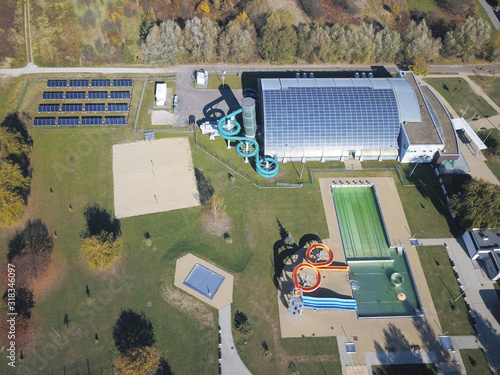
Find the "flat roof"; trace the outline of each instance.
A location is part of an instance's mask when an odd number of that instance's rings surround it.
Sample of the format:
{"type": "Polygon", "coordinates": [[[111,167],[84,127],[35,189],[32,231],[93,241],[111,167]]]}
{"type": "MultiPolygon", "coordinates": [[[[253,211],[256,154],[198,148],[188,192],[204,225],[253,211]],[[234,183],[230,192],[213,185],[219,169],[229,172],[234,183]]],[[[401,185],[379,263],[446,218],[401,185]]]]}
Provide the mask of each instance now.
{"type": "Polygon", "coordinates": [[[408,73],[403,76],[410,83],[416,95],[421,114],[421,122],[408,122],[403,125],[405,131],[411,144],[442,144],[442,141],[433,123],[429,109],[427,107],[423,97],[420,91],[419,86],[413,74],[408,73]]]}

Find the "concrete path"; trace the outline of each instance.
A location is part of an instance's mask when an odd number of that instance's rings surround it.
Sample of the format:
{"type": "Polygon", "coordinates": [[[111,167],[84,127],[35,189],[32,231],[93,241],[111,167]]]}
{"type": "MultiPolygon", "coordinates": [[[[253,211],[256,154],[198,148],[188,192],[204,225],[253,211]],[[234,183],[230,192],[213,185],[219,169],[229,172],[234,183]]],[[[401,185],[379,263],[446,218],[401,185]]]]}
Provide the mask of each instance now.
{"type": "Polygon", "coordinates": [[[439,239],[418,239],[422,245],[442,245],[446,243],[448,254],[455,264],[455,271],[458,273],[460,282],[463,286],[465,293],[463,297],[470,306],[472,311],[471,315],[475,319],[476,325],[478,345],[484,347],[487,358],[495,374],[500,374],[500,326],[499,322],[494,315],[495,308],[500,305],[496,291],[494,289],[493,283],[475,261],[472,261],[468,255],[462,240],[458,240],[454,238],[443,238],[439,239]]]}
{"type": "Polygon", "coordinates": [[[484,348],[481,343],[476,336],[451,336],[450,338],[454,349],[456,350],[467,349],[475,349],[484,348]]]}
{"type": "Polygon", "coordinates": [[[494,26],[497,31],[500,27],[500,21],[499,21],[491,7],[487,4],[486,0],[479,0],[479,2],[481,5],[485,10],[487,14],[494,26]]]}
{"type": "Polygon", "coordinates": [[[250,371],[246,367],[239,356],[235,347],[232,334],[232,325],[231,304],[219,309],[219,324],[221,332],[221,343],[219,346],[222,355],[220,363],[222,371],[221,374],[230,375],[251,375],[250,371]]]}
{"type": "Polygon", "coordinates": [[[486,159],[482,152],[478,152],[477,156],[473,155],[467,146],[459,139],[459,144],[460,150],[470,168],[472,177],[477,179],[481,178],[487,181],[497,185],[500,183],[496,177],[493,173],[485,163],[486,159]]]}

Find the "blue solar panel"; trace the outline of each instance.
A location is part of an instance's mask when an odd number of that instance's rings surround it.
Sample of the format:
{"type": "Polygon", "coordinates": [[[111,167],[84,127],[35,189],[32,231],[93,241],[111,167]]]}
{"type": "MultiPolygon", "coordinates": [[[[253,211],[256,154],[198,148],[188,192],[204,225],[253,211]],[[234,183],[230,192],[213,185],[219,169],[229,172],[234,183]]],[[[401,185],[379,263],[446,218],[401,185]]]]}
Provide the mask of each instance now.
{"type": "Polygon", "coordinates": [[[223,281],[224,281],[225,277],[210,269],[198,263],[196,263],[191,270],[184,280],[183,284],[200,293],[206,297],[212,300],[215,295],[223,281]]]}
{"type": "Polygon", "coordinates": [[[70,91],[66,92],[65,99],[68,100],[75,100],[86,99],[86,93],[83,91],[77,91],[73,92],[70,91]]]}
{"type": "Polygon", "coordinates": [[[55,117],[35,117],[34,120],[34,126],[54,126],[55,124],[55,117]]]}
{"type": "Polygon", "coordinates": [[[81,112],[82,110],[82,104],[80,103],[76,104],[62,104],[62,112],[81,112]]]}
{"type": "Polygon", "coordinates": [[[89,80],[81,80],[77,79],[75,80],[70,80],[69,82],[69,86],[72,87],[88,87],[89,85],[89,80]]]}
{"type": "Polygon", "coordinates": [[[128,104],[124,103],[109,103],[108,106],[108,111],[111,112],[124,112],[128,111],[128,104]]]}
{"type": "Polygon", "coordinates": [[[63,98],[63,92],[43,92],[43,100],[62,100],[63,98]]]}
{"type": "Polygon", "coordinates": [[[67,80],[48,80],[47,83],[47,87],[67,87],[67,80]]]}
{"type": "Polygon", "coordinates": [[[92,87],[110,87],[111,85],[111,80],[107,79],[92,79],[91,82],[92,87]]]}
{"type": "Polygon", "coordinates": [[[88,112],[104,112],[106,111],[105,104],[95,104],[91,103],[89,104],[85,104],[85,111],[88,112]]]}
{"type": "Polygon", "coordinates": [[[38,112],[41,113],[59,112],[59,104],[40,104],[38,107],[38,112]]]}
{"type": "Polygon", "coordinates": [[[82,119],[81,124],[84,125],[102,125],[103,121],[101,116],[82,116],[82,119]]]}
{"type": "Polygon", "coordinates": [[[346,150],[373,149],[398,149],[397,141],[400,129],[398,108],[393,89],[374,89],[370,87],[289,87],[285,89],[271,89],[262,91],[265,132],[265,149],[280,152],[306,150],[320,150],[342,149],[346,150]]]}
{"type": "Polygon", "coordinates": [[[129,99],[131,98],[131,94],[130,91],[111,91],[110,94],[110,98],[113,99],[129,99]]]}
{"type": "Polygon", "coordinates": [[[105,125],[126,125],[126,117],[124,116],[105,116],[105,125]]]}
{"type": "Polygon", "coordinates": [[[58,125],[63,126],[74,126],[79,125],[79,117],[59,117],[58,120],[58,125]]]}
{"type": "Polygon", "coordinates": [[[91,99],[108,99],[108,92],[106,91],[89,91],[88,94],[88,98],[91,99]]]}
{"type": "Polygon", "coordinates": [[[133,84],[132,80],[128,79],[114,79],[113,82],[113,86],[116,87],[132,87],[133,85],[133,84]]]}

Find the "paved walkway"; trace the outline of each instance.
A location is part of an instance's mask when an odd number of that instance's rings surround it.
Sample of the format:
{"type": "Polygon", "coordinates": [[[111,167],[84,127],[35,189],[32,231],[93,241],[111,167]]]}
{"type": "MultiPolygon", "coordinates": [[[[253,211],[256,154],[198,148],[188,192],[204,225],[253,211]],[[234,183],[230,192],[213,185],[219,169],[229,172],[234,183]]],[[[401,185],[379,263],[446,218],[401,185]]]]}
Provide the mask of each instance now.
{"type": "Polygon", "coordinates": [[[219,309],[219,322],[221,338],[221,343],[219,346],[222,355],[220,363],[222,371],[221,374],[234,375],[251,375],[250,371],[246,367],[239,356],[235,347],[232,334],[232,325],[231,304],[219,309]]]}
{"type": "Polygon", "coordinates": [[[481,5],[485,10],[487,14],[494,26],[497,31],[500,27],[500,21],[499,21],[491,7],[487,4],[486,0],[479,0],[479,2],[481,5]]]}
{"type": "MultiPolygon", "coordinates": [[[[454,238],[443,238],[439,239],[419,239],[420,244],[425,245],[442,245],[446,243],[448,254],[455,264],[455,270],[459,276],[459,280],[463,286],[464,291],[466,292],[464,298],[470,306],[472,311],[471,315],[475,319],[476,323],[478,345],[484,348],[489,362],[495,374],[500,374],[500,325],[494,315],[494,309],[500,305],[496,291],[494,289],[493,283],[485,274],[476,262],[471,260],[466,251],[463,242],[454,238]]],[[[476,347],[469,339],[462,339],[462,345],[469,345],[476,347]]],[[[454,340],[460,342],[460,338],[454,340]]]]}

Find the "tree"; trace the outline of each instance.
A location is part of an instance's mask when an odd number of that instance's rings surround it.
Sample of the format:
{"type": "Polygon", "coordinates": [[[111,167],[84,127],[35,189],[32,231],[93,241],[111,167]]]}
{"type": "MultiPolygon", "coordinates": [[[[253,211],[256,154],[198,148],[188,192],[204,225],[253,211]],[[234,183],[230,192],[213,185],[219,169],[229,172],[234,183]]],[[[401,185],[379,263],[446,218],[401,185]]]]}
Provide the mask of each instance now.
{"type": "Polygon", "coordinates": [[[500,186],[489,183],[482,179],[474,179],[467,184],[463,193],[459,196],[455,194],[450,201],[450,205],[454,211],[458,218],[459,224],[465,229],[470,229],[474,228],[487,229],[492,228],[496,229],[500,227],[500,186]]]}
{"type": "Polygon", "coordinates": [[[17,264],[18,276],[18,282],[21,286],[29,284],[31,278],[36,278],[45,270],[49,263],[51,254],[53,250],[53,239],[48,230],[46,225],[39,219],[28,221],[22,231],[17,231],[9,240],[8,246],[9,250],[7,257],[9,261],[17,264]]]}
{"type": "Polygon", "coordinates": [[[118,351],[122,354],[126,354],[133,350],[153,346],[155,342],[154,330],[152,324],[145,316],[143,312],[137,313],[130,309],[122,311],[113,328],[113,338],[118,351]]]}
{"type": "Polygon", "coordinates": [[[253,36],[254,33],[251,33],[248,26],[243,27],[241,21],[235,20],[231,20],[222,33],[219,39],[218,50],[219,58],[226,62],[236,63],[247,62],[251,60],[255,52],[255,40],[253,36]]]}
{"type": "Polygon", "coordinates": [[[8,226],[20,221],[23,216],[25,208],[25,203],[22,197],[0,186],[0,226],[8,226]]]}
{"type": "Polygon", "coordinates": [[[401,35],[397,31],[388,29],[387,27],[376,33],[374,41],[375,47],[375,60],[378,62],[393,62],[397,60],[402,48],[402,42],[401,35]]]}
{"type": "Polygon", "coordinates": [[[430,71],[429,64],[419,58],[417,58],[414,65],[409,65],[409,70],[414,72],[415,75],[427,75],[430,71]]]}
{"type": "Polygon", "coordinates": [[[402,39],[405,44],[403,51],[406,62],[411,64],[415,63],[416,59],[419,58],[426,62],[430,62],[438,57],[441,47],[441,42],[440,38],[434,39],[431,32],[426,23],[425,19],[418,24],[414,21],[410,21],[410,24],[406,30],[402,35],[402,39]]]}
{"type": "Polygon", "coordinates": [[[6,302],[13,297],[15,298],[15,311],[19,317],[23,318],[30,319],[31,315],[31,311],[35,304],[32,291],[26,288],[16,288],[15,291],[14,296],[9,295],[8,291],[4,291],[3,300],[6,302]]]}
{"type": "Polygon", "coordinates": [[[221,197],[214,195],[209,200],[206,207],[208,212],[214,223],[215,225],[219,219],[225,215],[225,208],[224,201],[221,197]]]}
{"type": "Polygon", "coordinates": [[[218,32],[216,24],[208,18],[204,17],[201,20],[196,17],[187,21],[184,30],[184,46],[186,50],[188,60],[195,63],[213,61],[216,56],[216,52],[218,32]]]}
{"type": "Polygon", "coordinates": [[[118,357],[114,362],[114,369],[118,375],[153,375],[157,372],[160,362],[160,356],[156,349],[149,347],[134,349],[129,352],[118,357]]]}
{"type": "Polygon", "coordinates": [[[333,60],[333,55],[332,51],[333,47],[331,37],[330,39],[329,31],[322,26],[317,24],[300,24],[297,33],[297,56],[309,62],[329,62],[333,60]]]}
{"type": "Polygon", "coordinates": [[[294,18],[290,12],[283,9],[279,9],[267,17],[266,23],[262,30],[262,36],[260,44],[260,52],[263,58],[272,62],[290,62],[295,54],[297,46],[297,35],[293,25],[294,18]]]}
{"type": "Polygon", "coordinates": [[[80,250],[87,260],[88,260],[90,268],[95,269],[99,269],[103,267],[109,267],[114,260],[118,257],[123,243],[119,240],[115,239],[113,233],[102,231],[100,235],[96,235],[85,238],[82,243],[81,250],[80,250]]]}
{"type": "Polygon", "coordinates": [[[241,312],[242,311],[237,310],[234,317],[234,326],[237,331],[245,335],[250,333],[251,331],[251,327],[249,323],[248,324],[248,319],[245,313],[241,312]]]}
{"type": "Polygon", "coordinates": [[[485,54],[486,47],[491,38],[491,27],[480,18],[469,17],[462,25],[454,31],[449,31],[445,37],[445,53],[448,55],[455,55],[465,61],[467,61],[473,57],[476,56],[480,57],[481,54],[485,54]]]}
{"type": "Polygon", "coordinates": [[[161,23],[159,26],[156,25],[150,30],[145,42],[141,44],[142,49],[144,53],[145,59],[149,63],[174,65],[182,59],[185,53],[183,45],[183,37],[181,29],[174,21],[169,20],[161,23]]]}
{"type": "Polygon", "coordinates": [[[30,152],[30,146],[24,140],[21,134],[6,127],[0,125],[0,159],[10,158],[14,157],[18,157],[26,155],[30,152]]]}
{"type": "Polygon", "coordinates": [[[28,176],[24,176],[18,165],[14,164],[9,161],[0,159],[0,225],[6,226],[14,223],[20,220],[24,212],[25,206],[24,197],[28,194],[30,180],[28,176]]]}

